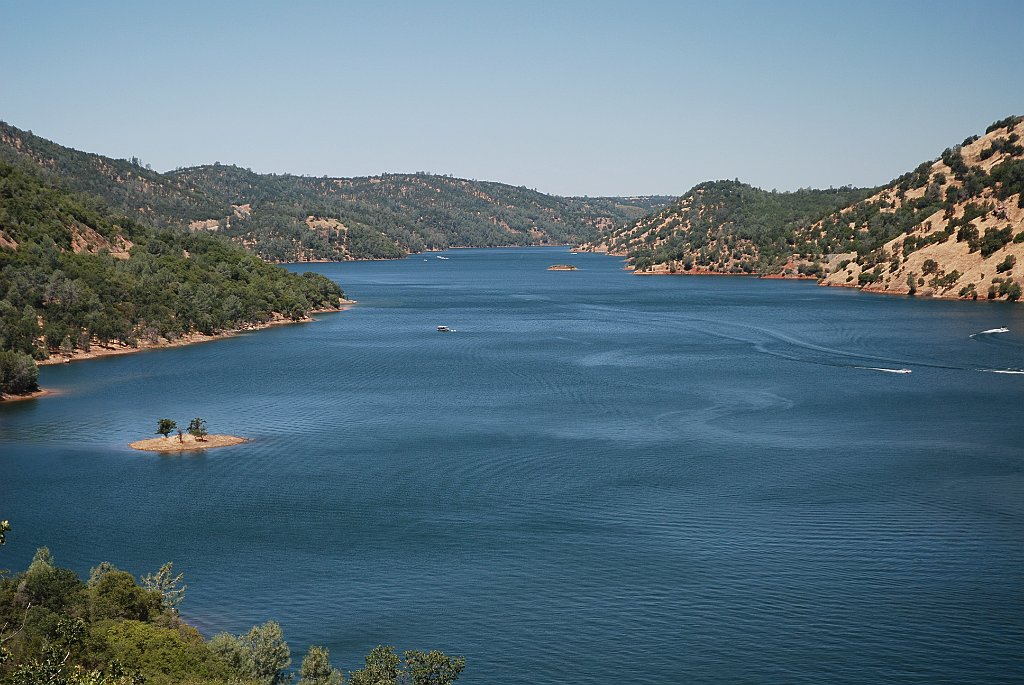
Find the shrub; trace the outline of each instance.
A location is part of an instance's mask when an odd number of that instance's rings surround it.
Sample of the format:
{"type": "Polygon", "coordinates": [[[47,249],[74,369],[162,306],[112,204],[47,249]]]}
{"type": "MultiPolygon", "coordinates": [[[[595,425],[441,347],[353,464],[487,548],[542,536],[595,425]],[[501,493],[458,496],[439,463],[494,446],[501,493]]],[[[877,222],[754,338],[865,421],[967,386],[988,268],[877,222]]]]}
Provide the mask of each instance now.
{"type": "Polygon", "coordinates": [[[1012,226],[1007,226],[1002,229],[988,229],[977,245],[983,257],[987,257],[1001,249],[1011,241],[1012,237],[1012,226]]]}
{"type": "Polygon", "coordinates": [[[1003,273],[1011,270],[1014,266],[1016,262],[1016,257],[1013,255],[1008,255],[1001,263],[996,266],[996,273],[1003,273]]]}
{"type": "Polygon", "coordinates": [[[861,286],[867,285],[876,282],[881,279],[881,272],[877,270],[863,272],[858,276],[858,281],[861,286]]]}
{"type": "Polygon", "coordinates": [[[987,127],[985,132],[986,134],[1001,128],[1013,129],[1024,117],[1018,116],[1010,116],[992,123],[991,125],[987,127]]]}

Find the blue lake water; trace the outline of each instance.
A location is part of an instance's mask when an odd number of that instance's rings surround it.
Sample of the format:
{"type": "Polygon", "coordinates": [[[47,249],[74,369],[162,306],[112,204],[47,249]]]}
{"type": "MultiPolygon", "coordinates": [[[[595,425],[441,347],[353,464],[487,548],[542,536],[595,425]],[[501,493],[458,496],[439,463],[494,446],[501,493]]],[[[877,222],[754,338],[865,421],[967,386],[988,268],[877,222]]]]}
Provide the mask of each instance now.
{"type": "Polygon", "coordinates": [[[296,653],[313,643],[329,646],[334,663],[350,671],[371,647],[436,648],[467,656],[466,683],[1021,683],[1024,675],[1024,376],[981,371],[1024,368],[1024,305],[941,302],[746,278],[639,278],[622,271],[619,259],[558,249],[456,250],[390,262],[315,265],[361,303],[348,312],[205,344],[42,369],[41,382],[59,396],[0,406],[0,515],[14,524],[0,566],[21,570],[40,544],[81,574],[103,559],[141,575],[173,559],[190,585],[182,613],[209,634],[277,618],[296,653]],[[250,445],[164,457],[126,448],[166,416],[183,423],[202,415],[212,431],[251,437],[250,445]],[[545,271],[558,262],[578,264],[577,272],[545,271]],[[970,335],[1006,325],[1008,334],[970,335]]]}

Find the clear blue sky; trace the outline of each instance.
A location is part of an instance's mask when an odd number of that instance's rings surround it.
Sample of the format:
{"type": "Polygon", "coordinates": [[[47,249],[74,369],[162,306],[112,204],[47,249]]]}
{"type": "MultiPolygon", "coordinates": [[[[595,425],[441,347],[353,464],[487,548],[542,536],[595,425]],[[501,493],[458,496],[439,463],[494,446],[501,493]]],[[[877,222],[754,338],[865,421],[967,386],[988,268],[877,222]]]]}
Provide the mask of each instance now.
{"type": "Polygon", "coordinates": [[[1008,114],[1024,114],[1024,6],[1017,0],[991,1],[631,2],[302,2],[147,2],[50,2],[0,2],[4,39],[0,43],[0,119],[71,147],[118,157],[138,156],[158,170],[221,161],[260,171],[342,176],[421,170],[510,183],[561,194],[680,194],[701,180],[736,177],[765,188],[882,184],[1008,114]]]}

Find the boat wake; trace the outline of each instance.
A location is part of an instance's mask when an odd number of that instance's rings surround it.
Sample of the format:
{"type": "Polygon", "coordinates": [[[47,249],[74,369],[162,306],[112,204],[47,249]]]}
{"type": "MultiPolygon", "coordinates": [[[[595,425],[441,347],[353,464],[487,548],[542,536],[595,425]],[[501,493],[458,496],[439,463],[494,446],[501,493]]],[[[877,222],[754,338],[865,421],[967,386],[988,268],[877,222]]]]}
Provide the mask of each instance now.
{"type": "Polygon", "coordinates": [[[898,374],[909,374],[913,372],[909,369],[903,368],[897,369],[878,367],[855,366],[852,368],[882,372],[898,374]]]}
{"type": "Polygon", "coordinates": [[[979,369],[979,371],[990,373],[1005,374],[1020,375],[1024,375],[1024,370],[1020,369],[979,369]]]}

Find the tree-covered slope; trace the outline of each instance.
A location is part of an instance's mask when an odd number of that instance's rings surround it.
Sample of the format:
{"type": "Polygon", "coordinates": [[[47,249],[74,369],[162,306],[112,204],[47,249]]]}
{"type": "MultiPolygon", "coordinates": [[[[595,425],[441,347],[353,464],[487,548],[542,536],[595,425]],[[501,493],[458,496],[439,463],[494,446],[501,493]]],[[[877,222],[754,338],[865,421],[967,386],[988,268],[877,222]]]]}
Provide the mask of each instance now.
{"type": "Polygon", "coordinates": [[[770,192],[736,181],[713,181],[699,184],[669,206],[620,229],[608,232],[586,248],[629,257],[631,266],[638,272],[663,273],[768,273],[781,267],[793,254],[804,247],[798,237],[798,228],[868,195],[869,190],[849,188],[787,192],[770,192]]]}
{"type": "Polygon", "coordinates": [[[12,164],[27,162],[38,168],[41,175],[49,182],[77,193],[83,193],[102,198],[112,211],[139,219],[157,227],[186,225],[190,221],[231,213],[230,206],[212,197],[206,192],[187,187],[174,178],[148,169],[137,159],[130,160],[115,159],[68,148],[0,121],[0,160],[12,164]]]}
{"type": "Polygon", "coordinates": [[[298,275],[266,263],[221,237],[156,228],[112,214],[101,202],[51,186],[33,167],[0,163],[0,349],[41,358],[58,351],[71,354],[97,344],[133,345],[177,338],[193,332],[208,334],[260,324],[277,317],[303,318],[311,310],[337,308],[344,295],[337,285],[320,275],[298,275]]]}
{"type": "Polygon", "coordinates": [[[595,238],[599,231],[632,220],[667,203],[670,198],[572,198],[553,196],[515,186],[426,174],[395,174],[351,179],[255,173],[238,167],[218,164],[181,169],[163,174],[150,170],[137,161],[118,160],[67,148],[0,122],[0,160],[32,162],[50,180],[69,189],[102,197],[111,207],[148,224],[224,234],[269,261],[390,258],[425,249],[575,243],[595,238]]]}

